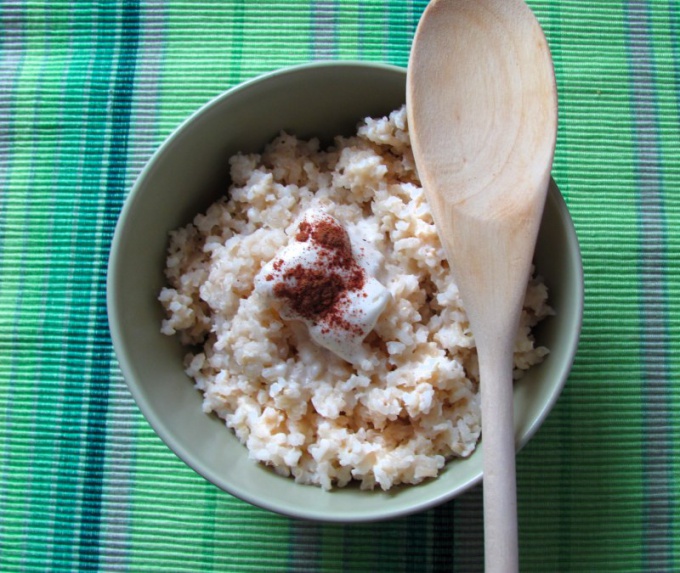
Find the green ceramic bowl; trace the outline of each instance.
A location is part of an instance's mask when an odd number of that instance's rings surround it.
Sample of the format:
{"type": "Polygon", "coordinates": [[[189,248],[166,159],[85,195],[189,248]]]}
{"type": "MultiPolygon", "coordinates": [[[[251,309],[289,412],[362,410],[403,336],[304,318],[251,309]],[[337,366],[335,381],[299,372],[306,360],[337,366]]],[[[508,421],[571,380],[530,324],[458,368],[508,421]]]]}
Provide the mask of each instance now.
{"type": "MultiPolygon", "coordinates": [[[[184,352],[177,339],[159,333],[163,312],[156,298],[164,282],[163,270],[169,231],[185,224],[226,190],[228,183],[228,157],[237,152],[258,151],[283,128],[302,137],[319,136],[328,142],[336,134],[350,134],[362,117],[387,113],[404,103],[406,74],[402,68],[359,63],[320,63],[291,68],[249,81],[215,98],[179,126],[148,162],[126,201],[117,226],[110,256],[108,283],[108,305],[111,334],[122,372],[140,409],[162,440],[185,462],[213,484],[249,503],[290,516],[333,522],[357,522],[397,517],[429,508],[453,498],[481,480],[483,445],[469,459],[450,462],[438,478],[417,486],[399,487],[387,492],[349,488],[328,492],[281,477],[249,459],[247,451],[217,417],[205,415],[201,409],[202,397],[182,370],[184,352]]],[[[551,185],[535,258],[538,271],[545,277],[556,314],[541,325],[537,333],[540,342],[552,350],[548,358],[515,385],[516,440],[519,449],[530,439],[551,410],[567,379],[580,335],[583,299],[582,267],[576,235],[568,211],[556,186],[551,185]]]]}

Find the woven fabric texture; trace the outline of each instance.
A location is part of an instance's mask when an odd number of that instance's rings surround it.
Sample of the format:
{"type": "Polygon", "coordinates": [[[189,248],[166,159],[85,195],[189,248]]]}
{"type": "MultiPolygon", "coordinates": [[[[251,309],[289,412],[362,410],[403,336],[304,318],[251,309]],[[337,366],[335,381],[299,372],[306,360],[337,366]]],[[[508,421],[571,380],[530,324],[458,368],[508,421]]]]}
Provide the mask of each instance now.
{"type": "MultiPolygon", "coordinates": [[[[367,60],[406,66],[413,32],[427,2],[412,0],[0,0],[0,571],[285,571],[412,572],[482,570],[481,490],[477,488],[450,503],[424,513],[376,525],[321,525],[284,518],[251,506],[213,487],[183,464],[157,437],[132,401],[113,354],[106,315],[106,269],[111,240],[120,209],[137,175],[158,145],[191,112],[217,94],[249,78],[288,65],[323,59],[367,60]]],[[[522,571],[676,571],[680,569],[679,486],[680,334],[680,5],[677,0],[528,0],[545,30],[553,54],[559,93],[560,117],[554,174],[570,209],[581,244],[587,286],[582,340],[568,384],[547,422],[517,458],[522,571]]]]}

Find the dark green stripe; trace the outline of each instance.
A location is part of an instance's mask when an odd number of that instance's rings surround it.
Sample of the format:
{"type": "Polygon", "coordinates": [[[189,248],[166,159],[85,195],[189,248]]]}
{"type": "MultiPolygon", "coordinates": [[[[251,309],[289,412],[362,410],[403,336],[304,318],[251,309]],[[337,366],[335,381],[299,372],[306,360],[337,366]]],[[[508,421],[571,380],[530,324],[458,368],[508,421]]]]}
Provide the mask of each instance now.
{"type": "Polygon", "coordinates": [[[455,513],[454,530],[455,552],[455,571],[469,573],[482,572],[484,568],[483,504],[483,489],[481,483],[454,500],[455,513]]]}
{"type": "Polygon", "coordinates": [[[384,564],[384,561],[380,561],[376,559],[381,549],[379,542],[376,544],[375,525],[366,524],[342,526],[336,529],[336,534],[341,536],[343,541],[341,561],[346,571],[357,572],[374,571],[384,564]]]}
{"type": "Polygon", "coordinates": [[[407,521],[406,536],[404,540],[405,549],[404,562],[404,571],[407,573],[420,573],[430,570],[427,561],[427,555],[429,546],[428,539],[428,512],[420,512],[409,517],[407,521]]]}
{"type": "MultiPolygon", "coordinates": [[[[83,486],[83,502],[89,508],[81,514],[79,553],[81,562],[99,566],[102,488],[104,473],[106,430],[109,396],[109,379],[107,375],[111,356],[106,304],[106,265],[101,261],[96,287],[96,303],[95,334],[89,387],[85,458],[85,478],[83,486]]],[[[140,29],[139,0],[124,0],[122,8],[122,36],[114,86],[111,121],[114,127],[112,135],[106,180],[106,198],[104,208],[105,222],[103,230],[103,240],[107,250],[106,258],[115,227],[115,222],[122,206],[126,192],[126,166],[136,59],[140,29]]]]}

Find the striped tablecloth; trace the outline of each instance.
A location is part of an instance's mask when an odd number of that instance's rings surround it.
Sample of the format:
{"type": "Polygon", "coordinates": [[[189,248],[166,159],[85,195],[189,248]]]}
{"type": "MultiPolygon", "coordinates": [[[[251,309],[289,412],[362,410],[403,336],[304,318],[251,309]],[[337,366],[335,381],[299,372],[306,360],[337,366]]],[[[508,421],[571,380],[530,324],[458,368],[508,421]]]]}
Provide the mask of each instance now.
{"type": "MultiPolygon", "coordinates": [[[[188,114],[216,94],[244,80],[278,67],[320,59],[359,59],[406,65],[411,37],[426,2],[403,0],[0,0],[0,571],[415,571],[478,571],[482,568],[481,493],[479,488],[435,510],[379,525],[327,526],[287,519],[247,505],[208,484],[177,459],[151,429],[130,397],[112,352],[105,307],[106,264],[113,230],[122,204],[138,172],[166,135],[188,114]]],[[[559,91],[560,121],[554,173],[573,215],[582,247],[587,287],[582,343],[563,396],[543,428],[517,458],[522,571],[680,571],[680,429],[677,411],[680,404],[680,63],[680,6],[677,0],[530,0],[552,47],[559,91]]]]}

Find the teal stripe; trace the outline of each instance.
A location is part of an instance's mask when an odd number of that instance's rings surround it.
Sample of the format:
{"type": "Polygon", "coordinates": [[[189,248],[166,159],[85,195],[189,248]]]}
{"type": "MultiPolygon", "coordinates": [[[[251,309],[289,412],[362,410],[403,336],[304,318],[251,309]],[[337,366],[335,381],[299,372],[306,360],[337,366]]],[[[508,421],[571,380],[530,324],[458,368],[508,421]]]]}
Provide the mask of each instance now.
{"type": "Polygon", "coordinates": [[[58,474],[55,492],[56,503],[53,527],[54,558],[53,566],[73,571],[88,564],[77,564],[80,557],[80,521],[86,519],[90,509],[89,500],[82,495],[83,482],[81,478],[83,467],[82,450],[84,446],[87,385],[90,381],[85,349],[91,342],[91,308],[90,296],[94,279],[93,274],[94,248],[97,238],[88,220],[96,220],[99,208],[97,198],[101,188],[103,159],[108,138],[107,134],[110,78],[116,44],[110,41],[112,23],[116,25],[116,7],[112,4],[77,3],[74,8],[74,20],[80,27],[84,21],[93,25],[92,36],[86,32],[77,34],[76,48],[87,60],[88,75],[74,78],[73,90],[69,94],[76,103],[74,113],[80,115],[84,128],[81,148],[85,150],[73,191],[75,202],[70,213],[60,213],[74,222],[71,237],[71,260],[66,273],[64,309],[65,343],[63,354],[67,370],[64,375],[62,398],[63,408],[57,421],[61,429],[58,474]],[[86,85],[78,85],[79,78],[86,85]]]}
{"type": "MultiPolygon", "coordinates": [[[[81,517],[79,554],[81,564],[86,563],[95,568],[99,566],[102,490],[106,446],[106,424],[109,404],[110,340],[109,335],[106,304],[106,261],[109,253],[101,253],[99,263],[96,291],[96,313],[92,362],[89,379],[89,388],[86,429],[85,460],[85,479],[83,485],[84,509],[81,517]]],[[[112,121],[114,126],[109,154],[102,238],[108,250],[126,191],[126,165],[132,103],[132,93],[139,34],[139,0],[124,0],[122,8],[120,51],[113,90],[112,111],[112,121]]]]}

